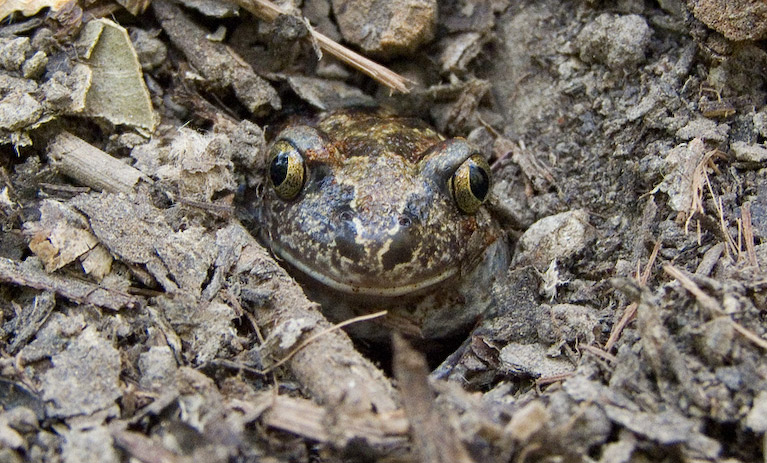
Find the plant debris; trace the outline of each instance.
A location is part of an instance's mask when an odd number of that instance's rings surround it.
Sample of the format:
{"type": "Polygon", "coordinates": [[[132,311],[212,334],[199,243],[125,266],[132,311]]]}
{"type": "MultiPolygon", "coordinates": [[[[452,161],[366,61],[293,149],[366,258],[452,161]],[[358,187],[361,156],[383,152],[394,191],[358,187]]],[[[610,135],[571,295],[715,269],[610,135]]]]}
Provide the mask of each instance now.
{"type": "Polygon", "coordinates": [[[480,0],[371,2],[239,0],[231,4],[208,0],[118,0],[101,2],[10,1],[0,5],[0,238],[0,457],[4,461],[271,461],[483,461],[705,461],[726,463],[764,461],[767,454],[767,147],[767,66],[765,6],[758,2],[705,0],[586,2],[480,0]],[[490,158],[494,183],[489,205],[510,237],[514,264],[489,292],[498,303],[462,338],[443,346],[395,336],[391,346],[356,344],[343,329],[385,314],[377,312],[333,326],[248,227],[258,226],[242,203],[259,200],[266,181],[265,141],[281,123],[338,107],[371,105],[427,120],[447,137],[465,136],[490,158]]]}
{"type": "Polygon", "coordinates": [[[91,71],[91,78],[83,114],[95,118],[102,118],[114,125],[125,124],[151,133],[155,125],[155,118],[148,90],[142,78],[141,69],[138,58],[125,29],[109,20],[101,19],[87,22],[76,45],[81,49],[80,53],[91,71]]]}

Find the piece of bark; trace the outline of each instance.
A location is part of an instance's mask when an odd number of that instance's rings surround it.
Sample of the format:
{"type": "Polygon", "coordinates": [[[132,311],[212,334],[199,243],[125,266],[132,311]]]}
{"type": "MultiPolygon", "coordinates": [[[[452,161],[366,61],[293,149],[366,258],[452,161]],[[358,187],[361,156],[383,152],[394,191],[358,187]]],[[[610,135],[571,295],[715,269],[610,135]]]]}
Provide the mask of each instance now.
{"type": "Polygon", "coordinates": [[[435,396],[428,383],[428,368],[425,358],[411,347],[401,335],[395,334],[393,338],[394,355],[393,370],[400,390],[405,392],[401,395],[402,404],[410,424],[410,431],[421,463],[467,463],[473,461],[461,442],[436,408],[434,402],[435,396]]]}
{"type": "Polygon", "coordinates": [[[145,435],[140,433],[123,429],[114,428],[111,432],[115,445],[122,449],[129,455],[140,461],[150,463],[176,463],[187,462],[188,460],[174,453],[145,435]]]}
{"type": "Polygon", "coordinates": [[[237,98],[256,116],[263,116],[272,109],[279,110],[282,105],[276,90],[265,80],[256,74],[236,53],[223,43],[213,42],[207,39],[208,32],[196,24],[185,15],[180,8],[164,0],[152,2],[157,18],[173,43],[186,57],[191,65],[207,80],[206,84],[214,88],[232,87],[237,98]]]}
{"type": "Polygon", "coordinates": [[[45,271],[26,262],[19,262],[5,258],[0,258],[0,282],[10,283],[30,287],[37,289],[51,291],[75,302],[83,304],[91,304],[113,310],[138,307],[141,301],[138,297],[122,293],[83,281],[46,273],[45,271]]]}
{"type": "Polygon", "coordinates": [[[400,411],[385,416],[371,412],[363,413],[346,413],[343,408],[333,410],[317,405],[309,400],[284,396],[276,396],[262,418],[264,424],[320,442],[343,446],[351,441],[360,439],[380,450],[404,449],[407,444],[407,435],[408,423],[400,411]]]}
{"type": "MultiPolygon", "coordinates": [[[[279,361],[304,340],[325,331],[332,326],[321,313],[316,303],[310,302],[296,283],[255,240],[241,224],[233,223],[218,232],[216,243],[220,254],[232,251],[237,258],[231,274],[251,280],[242,284],[243,305],[251,306],[257,322],[267,340],[263,348],[264,357],[279,361]],[[293,338],[287,335],[290,325],[300,325],[300,329],[292,331],[293,338]],[[275,337],[277,342],[268,342],[275,337]],[[252,301],[262,299],[260,303],[252,301]]],[[[358,352],[346,333],[340,330],[325,333],[299,350],[287,363],[296,378],[320,404],[339,405],[361,411],[391,412],[397,408],[394,390],[386,377],[373,363],[358,352]]]]}
{"type": "Polygon", "coordinates": [[[75,179],[80,183],[99,191],[106,191],[114,193],[129,193],[143,175],[140,171],[115,158],[68,132],[62,132],[54,138],[48,146],[48,155],[60,172],[75,179]]]}
{"type": "Polygon", "coordinates": [[[115,126],[124,125],[145,133],[152,133],[158,121],[153,109],[150,94],[145,82],[140,62],[126,29],[112,21],[102,18],[88,21],[85,25],[76,44],[79,56],[90,68],[92,72],[82,116],[104,120],[115,126]]]}

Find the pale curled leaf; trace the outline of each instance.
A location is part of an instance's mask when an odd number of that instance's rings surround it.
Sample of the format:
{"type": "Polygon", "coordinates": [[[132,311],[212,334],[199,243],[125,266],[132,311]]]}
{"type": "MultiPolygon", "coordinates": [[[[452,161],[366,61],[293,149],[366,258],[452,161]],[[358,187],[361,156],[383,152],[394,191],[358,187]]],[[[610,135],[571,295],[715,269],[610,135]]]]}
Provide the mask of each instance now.
{"type": "Polygon", "coordinates": [[[0,20],[4,19],[12,13],[17,11],[26,16],[30,16],[35,14],[42,9],[48,7],[55,11],[59,9],[70,0],[5,0],[0,3],[0,20]]]}
{"type": "Polygon", "coordinates": [[[88,22],[81,35],[78,46],[85,49],[86,63],[93,71],[91,85],[87,92],[84,115],[102,118],[116,125],[126,125],[151,132],[155,126],[156,122],[149,93],[144,81],[140,64],[127,32],[124,28],[109,20],[100,19],[88,22]]]}

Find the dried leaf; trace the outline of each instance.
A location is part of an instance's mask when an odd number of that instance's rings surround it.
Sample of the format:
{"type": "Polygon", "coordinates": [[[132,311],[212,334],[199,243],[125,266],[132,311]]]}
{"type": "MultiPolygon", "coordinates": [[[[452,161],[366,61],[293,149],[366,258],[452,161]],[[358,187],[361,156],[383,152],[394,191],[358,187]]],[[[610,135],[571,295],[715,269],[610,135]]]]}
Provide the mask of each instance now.
{"type": "Polygon", "coordinates": [[[0,2],[0,20],[4,19],[12,13],[18,11],[25,16],[30,16],[35,14],[42,9],[48,7],[55,11],[59,9],[70,0],[5,0],[4,2],[0,2]]]}
{"type": "Polygon", "coordinates": [[[124,28],[107,19],[99,19],[86,23],[77,45],[83,50],[86,61],[93,73],[91,85],[87,93],[84,115],[102,118],[116,125],[122,124],[145,130],[152,131],[156,123],[149,93],[145,84],[140,64],[127,32],[124,28]]]}
{"type": "Polygon", "coordinates": [[[42,261],[47,272],[52,272],[72,262],[95,247],[99,242],[90,231],[85,218],[69,206],[53,200],[47,200],[42,203],[40,208],[41,216],[39,222],[30,222],[25,225],[25,232],[31,235],[29,247],[42,261]]]}

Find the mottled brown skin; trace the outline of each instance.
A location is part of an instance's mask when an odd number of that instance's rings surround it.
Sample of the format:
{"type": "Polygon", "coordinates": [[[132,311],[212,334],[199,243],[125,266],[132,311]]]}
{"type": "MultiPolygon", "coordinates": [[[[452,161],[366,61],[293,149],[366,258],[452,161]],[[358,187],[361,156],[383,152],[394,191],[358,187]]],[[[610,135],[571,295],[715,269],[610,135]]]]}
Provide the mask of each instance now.
{"type": "MultiPolygon", "coordinates": [[[[448,181],[458,166],[477,151],[463,139],[446,139],[418,120],[384,115],[379,111],[346,110],[327,114],[308,124],[289,124],[271,142],[288,141],[302,152],[306,168],[306,180],[298,196],[289,200],[282,199],[270,188],[265,192],[260,217],[260,237],[293,271],[294,276],[304,284],[309,296],[321,303],[327,316],[336,321],[384,309],[390,311],[383,323],[426,338],[443,338],[464,329],[492,304],[490,285],[508,266],[508,251],[502,232],[484,207],[473,214],[461,213],[448,188],[448,181]]],[[[389,338],[387,331],[380,329],[380,324],[366,323],[354,327],[352,334],[365,339],[382,340],[389,338]]]]}

